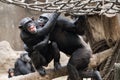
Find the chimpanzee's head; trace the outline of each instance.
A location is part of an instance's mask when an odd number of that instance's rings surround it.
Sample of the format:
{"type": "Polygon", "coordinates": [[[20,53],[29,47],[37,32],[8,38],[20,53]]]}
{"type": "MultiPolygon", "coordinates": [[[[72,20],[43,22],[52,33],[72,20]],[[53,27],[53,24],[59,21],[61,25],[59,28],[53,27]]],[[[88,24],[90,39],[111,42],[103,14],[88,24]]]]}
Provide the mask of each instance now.
{"type": "Polygon", "coordinates": [[[52,15],[52,13],[44,13],[42,14],[41,14],[38,20],[39,25],[42,27],[46,24],[51,17],[52,15]]]}
{"type": "Polygon", "coordinates": [[[10,68],[8,71],[8,78],[15,76],[14,75],[14,68],[10,68]]]}
{"type": "Polygon", "coordinates": [[[20,22],[19,28],[22,30],[28,31],[29,33],[33,34],[37,32],[36,26],[34,21],[32,21],[34,20],[28,17],[24,17],[26,18],[23,18],[20,22]]]}
{"type": "Polygon", "coordinates": [[[29,57],[27,52],[24,53],[23,52],[20,56],[20,59],[25,62],[30,62],[31,60],[31,58],[29,57]]]}

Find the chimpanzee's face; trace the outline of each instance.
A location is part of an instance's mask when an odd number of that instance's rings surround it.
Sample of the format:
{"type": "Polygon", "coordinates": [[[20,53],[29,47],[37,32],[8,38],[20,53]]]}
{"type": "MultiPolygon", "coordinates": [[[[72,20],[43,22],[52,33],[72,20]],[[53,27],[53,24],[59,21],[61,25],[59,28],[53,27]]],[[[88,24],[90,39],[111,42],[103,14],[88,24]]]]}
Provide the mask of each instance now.
{"type": "Polygon", "coordinates": [[[25,62],[30,62],[31,60],[31,58],[27,55],[29,54],[21,54],[21,59],[25,62]]]}
{"type": "Polygon", "coordinates": [[[10,72],[10,76],[13,77],[14,76],[14,72],[10,72]]]}
{"type": "Polygon", "coordinates": [[[8,71],[8,73],[9,77],[13,77],[14,75],[14,69],[12,68],[11,67],[8,71]]]}
{"type": "Polygon", "coordinates": [[[47,23],[48,19],[46,17],[40,16],[38,20],[39,25],[42,27],[47,23]]]}
{"type": "Polygon", "coordinates": [[[28,32],[32,33],[33,34],[37,32],[36,25],[32,22],[31,22],[27,24],[27,28],[28,32]]]}

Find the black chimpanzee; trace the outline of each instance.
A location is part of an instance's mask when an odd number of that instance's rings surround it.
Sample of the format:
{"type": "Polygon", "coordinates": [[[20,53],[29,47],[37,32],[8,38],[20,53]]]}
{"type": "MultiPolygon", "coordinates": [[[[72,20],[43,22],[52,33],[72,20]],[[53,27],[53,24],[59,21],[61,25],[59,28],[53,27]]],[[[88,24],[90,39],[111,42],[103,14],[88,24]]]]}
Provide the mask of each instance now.
{"type": "MultiPolygon", "coordinates": [[[[69,20],[63,17],[59,16],[56,23],[54,28],[50,34],[50,39],[51,43],[52,41],[56,43],[60,51],[64,52],[66,54],[71,56],[67,66],[68,67],[69,79],[72,80],[79,80],[80,76],[82,76],[81,74],[79,77],[79,73],[80,75],[84,69],[85,70],[88,66],[92,52],[91,51],[88,47],[86,43],[80,38],[79,38],[78,34],[81,35],[85,34],[84,33],[85,28],[86,30],[86,25],[85,20],[86,22],[86,17],[84,16],[80,16],[74,23],[69,21],[69,20]]],[[[94,72],[92,73],[97,75],[97,79],[96,77],[95,75],[96,80],[102,80],[100,76],[96,73],[94,72]]],[[[44,17],[47,17],[47,15],[44,15],[44,17]]],[[[92,74],[91,72],[90,76],[92,74]]]]}
{"type": "Polygon", "coordinates": [[[39,20],[37,21],[33,21],[31,18],[27,17],[21,20],[19,28],[21,29],[21,33],[20,36],[23,41],[25,45],[25,50],[29,52],[29,56],[30,56],[35,67],[39,73],[40,75],[44,76],[46,73],[44,68],[43,67],[43,66],[47,66],[54,57],[54,66],[56,70],[60,68],[61,68],[61,66],[59,62],[60,55],[59,53],[59,49],[57,48],[57,44],[53,42],[49,42],[49,36],[53,28],[55,23],[56,23],[56,20],[60,14],[61,13],[56,13],[50,14],[48,13],[46,17],[45,17],[41,15],[39,20]]]}
{"type": "Polygon", "coordinates": [[[21,57],[17,59],[14,66],[14,76],[23,75],[30,73],[35,72],[35,70],[32,64],[30,57],[29,57],[27,52],[23,53],[19,56],[21,57]]]}
{"type": "Polygon", "coordinates": [[[14,68],[10,68],[8,71],[8,78],[10,78],[14,76],[14,68]]]}

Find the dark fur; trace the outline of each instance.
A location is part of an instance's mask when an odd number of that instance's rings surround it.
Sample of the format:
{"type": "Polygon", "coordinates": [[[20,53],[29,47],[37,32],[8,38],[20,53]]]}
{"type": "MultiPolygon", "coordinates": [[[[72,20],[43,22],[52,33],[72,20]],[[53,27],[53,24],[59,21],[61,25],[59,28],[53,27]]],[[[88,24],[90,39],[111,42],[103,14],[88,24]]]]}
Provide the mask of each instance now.
{"type": "Polygon", "coordinates": [[[45,75],[46,73],[44,68],[43,67],[43,66],[47,66],[51,61],[53,58],[54,60],[54,64],[56,69],[60,68],[59,67],[59,57],[60,59],[59,48],[58,50],[56,43],[54,42],[50,42],[49,44],[49,33],[50,33],[52,28],[53,28],[55,23],[58,16],[58,14],[54,14],[52,18],[50,19],[49,20],[42,28],[37,21],[35,21],[37,29],[37,33],[35,34],[31,34],[30,32],[26,31],[23,29],[21,29],[21,35],[20,33],[21,38],[25,44],[26,45],[26,49],[25,47],[26,51],[30,52],[29,53],[29,55],[31,58],[35,67],[37,70],[41,75],[45,75]]]}
{"type": "Polygon", "coordinates": [[[80,35],[84,35],[85,34],[85,30],[87,26],[86,23],[86,17],[84,16],[80,16],[75,22],[71,22],[68,20],[62,17],[59,17],[57,20],[57,22],[54,28],[54,29],[51,34],[50,39],[52,41],[56,42],[60,51],[64,52],[66,55],[70,55],[71,56],[68,63],[67,67],[68,67],[69,78],[72,80],[78,80],[80,78],[79,74],[85,69],[87,68],[90,60],[90,56],[92,53],[90,50],[89,51],[79,37],[78,34],[80,35]]]}
{"type": "Polygon", "coordinates": [[[16,60],[15,65],[14,74],[15,76],[28,74],[29,73],[35,72],[34,68],[33,67],[31,62],[25,62],[28,60],[24,61],[22,60],[26,60],[23,58],[27,58],[25,56],[26,54],[22,56],[16,60]],[[21,58],[22,58],[22,59],[21,60],[21,58]]]}

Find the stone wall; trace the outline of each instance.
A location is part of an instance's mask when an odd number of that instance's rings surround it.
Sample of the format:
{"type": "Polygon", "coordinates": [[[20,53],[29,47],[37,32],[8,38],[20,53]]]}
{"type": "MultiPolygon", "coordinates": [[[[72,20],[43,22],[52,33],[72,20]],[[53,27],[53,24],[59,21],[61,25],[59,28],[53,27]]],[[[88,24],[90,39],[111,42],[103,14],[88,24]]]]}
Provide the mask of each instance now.
{"type": "Polygon", "coordinates": [[[28,16],[32,17],[33,16],[38,17],[39,14],[40,16],[40,12],[32,11],[31,11],[27,9],[22,8],[11,4],[7,4],[0,2],[0,25],[1,23],[0,28],[0,41],[1,41],[5,40],[9,42],[12,48],[16,50],[22,50],[23,48],[23,44],[20,38],[19,34],[20,30],[18,29],[19,21],[23,18],[28,16]]]}

